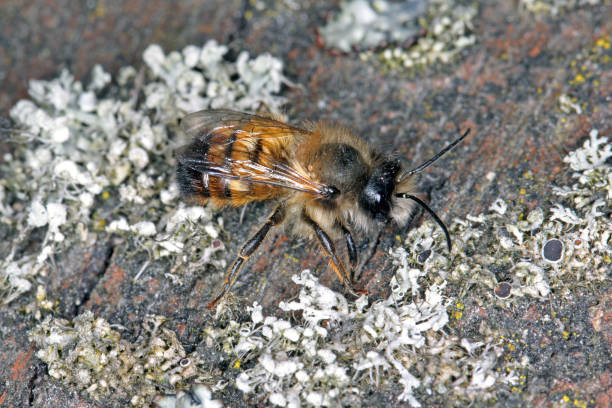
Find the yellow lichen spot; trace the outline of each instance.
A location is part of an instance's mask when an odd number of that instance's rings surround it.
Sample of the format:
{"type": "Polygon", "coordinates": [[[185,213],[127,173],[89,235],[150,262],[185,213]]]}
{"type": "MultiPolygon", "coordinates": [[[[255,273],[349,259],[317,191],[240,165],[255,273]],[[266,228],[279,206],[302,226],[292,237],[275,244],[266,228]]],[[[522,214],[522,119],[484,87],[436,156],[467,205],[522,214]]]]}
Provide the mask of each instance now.
{"type": "Polygon", "coordinates": [[[397,241],[401,242],[401,237],[398,235],[396,235],[395,238],[397,241]]]}
{"type": "Polygon", "coordinates": [[[466,307],[465,306],[463,303],[459,302],[456,303],[456,308],[460,310],[462,310],[466,307]]]}
{"type": "Polygon", "coordinates": [[[241,365],[240,360],[237,360],[233,366],[233,369],[239,369],[241,365]]]}
{"type": "Polygon", "coordinates": [[[517,387],[513,386],[512,388],[511,386],[511,392],[520,392],[520,389],[517,387]]]}
{"type": "Polygon", "coordinates": [[[521,196],[522,195],[525,195],[526,193],[526,189],[522,188],[521,188],[519,192],[521,196]]]}
{"type": "Polygon", "coordinates": [[[524,173],[523,172],[523,177],[527,179],[533,179],[533,175],[531,171],[530,172],[529,170],[524,173]]]}
{"type": "Polygon", "coordinates": [[[609,38],[605,37],[603,38],[601,38],[596,41],[596,46],[599,47],[606,49],[609,49],[610,47],[610,42],[609,38]]]}
{"type": "Polygon", "coordinates": [[[581,74],[580,73],[576,75],[572,82],[576,84],[579,84],[585,82],[585,77],[581,74]]]}
{"type": "Polygon", "coordinates": [[[110,193],[108,191],[104,191],[102,194],[102,198],[104,199],[108,199],[110,197],[110,193]]]}
{"type": "Polygon", "coordinates": [[[284,258],[295,263],[299,262],[299,259],[295,257],[288,254],[283,254],[284,258]]]}
{"type": "Polygon", "coordinates": [[[91,17],[96,18],[103,18],[107,14],[106,9],[104,6],[100,5],[98,5],[93,11],[91,14],[91,17]]]}
{"type": "Polygon", "coordinates": [[[574,405],[577,407],[582,408],[586,408],[587,406],[587,401],[583,400],[574,399],[574,405]]]}
{"type": "Polygon", "coordinates": [[[563,395],[562,398],[563,401],[567,403],[568,401],[569,403],[570,399],[567,395],[563,395]]]}
{"type": "Polygon", "coordinates": [[[517,350],[516,349],[515,345],[511,344],[507,344],[507,349],[512,352],[513,351],[517,350]]]}
{"type": "Polygon", "coordinates": [[[603,259],[604,261],[604,262],[608,263],[612,262],[612,258],[608,255],[605,255],[603,259]]]}
{"type": "Polygon", "coordinates": [[[566,122],[566,118],[564,117],[563,117],[560,119],[562,123],[565,123],[566,122]]]}
{"type": "Polygon", "coordinates": [[[461,311],[453,311],[452,313],[452,317],[456,320],[460,320],[462,318],[463,314],[461,311]]]}
{"type": "Polygon", "coordinates": [[[94,222],[94,229],[100,231],[104,230],[106,225],[106,221],[104,219],[100,219],[94,222]]]}
{"type": "Polygon", "coordinates": [[[567,331],[563,331],[562,334],[564,339],[567,340],[569,339],[570,333],[567,331]]]}
{"type": "Polygon", "coordinates": [[[251,10],[247,10],[244,15],[245,19],[248,20],[252,18],[253,16],[253,12],[251,10]]]}
{"type": "Polygon", "coordinates": [[[45,288],[41,285],[40,284],[37,288],[36,297],[37,302],[41,303],[42,302],[45,300],[46,300],[46,292],[45,288]]]}
{"type": "Polygon", "coordinates": [[[537,89],[537,93],[540,94],[544,93],[543,92],[542,88],[538,87],[537,89]]]}
{"type": "Polygon", "coordinates": [[[570,63],[570,66],[573,67],[578,63],[574,60],[573,59],[570,63]]]}

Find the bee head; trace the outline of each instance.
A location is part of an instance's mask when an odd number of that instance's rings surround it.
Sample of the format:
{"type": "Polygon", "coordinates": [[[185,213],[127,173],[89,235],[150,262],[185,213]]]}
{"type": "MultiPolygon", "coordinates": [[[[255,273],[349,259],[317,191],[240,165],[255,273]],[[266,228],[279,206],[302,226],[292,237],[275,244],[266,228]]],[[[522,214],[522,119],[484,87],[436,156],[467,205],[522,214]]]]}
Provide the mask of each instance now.
{"type": "Polygon", "coordinates": [[[387,160],[382,162],[379,166],[375,167],[370,177],[359,195],[359,205],[369,214],[378,221],[385,221],[389,219],[391,214],[393,195],[396,185],[396,177],[401,168],[399,160],[387,160]]]}

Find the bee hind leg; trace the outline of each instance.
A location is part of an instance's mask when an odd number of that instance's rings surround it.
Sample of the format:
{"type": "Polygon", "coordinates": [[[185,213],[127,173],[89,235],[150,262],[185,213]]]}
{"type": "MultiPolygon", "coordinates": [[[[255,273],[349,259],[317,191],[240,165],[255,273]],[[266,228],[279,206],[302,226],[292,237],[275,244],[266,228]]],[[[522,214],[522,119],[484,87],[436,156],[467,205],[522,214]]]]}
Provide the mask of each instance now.
{"type": "Polygon", "coordinates": [[[332,240],[326,232],[311,218],[306,213],[302,213],[302,219],[312,228],[316,235],[319,242],[328,256],[331,258],[333,268],[336,273],[345,286],[346,290],[354,296],[358,297],[359,296],[352,287],[351,281],[342,262],[339,258],[332,240]]]}
{"type": "Polygon", "coordinates": [[[206,307],[210,310],[213,309],[217,302],[226,295],[233,285],[239,274],[241,268],[254,252],[261,244],[272,227],[282,223],[285,217],[285,211],[283,206],[279,205],[275,209],[271,215],[255,234],[242,246],[237,257],[228,269],[224,280],[224,284],[221,293],[206,307]]]}

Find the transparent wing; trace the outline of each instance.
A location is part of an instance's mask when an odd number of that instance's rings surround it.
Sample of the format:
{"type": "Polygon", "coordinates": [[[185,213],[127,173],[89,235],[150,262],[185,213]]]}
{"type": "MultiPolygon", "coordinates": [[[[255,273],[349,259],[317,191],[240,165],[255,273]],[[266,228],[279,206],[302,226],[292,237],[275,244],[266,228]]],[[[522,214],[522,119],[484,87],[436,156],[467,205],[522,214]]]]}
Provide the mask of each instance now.
{"type": "Polygon", "coordinates": [[[311,132],[295,127],[291,126],[274,118],[221,109],[214,110],[205,110],[192,113],[183,118],[181,125],[184,131],[194,139],[205,138],[210,135],[215,134],[222,134],[235,132],[239,135],[253,139],[292,138],[307,136],[311,132]]]}
{"type": "Polygon", "coordinates": [[[200,173],[215,177],[252,183],[258,183],[295,190],[323,197],[335,194],[336,189],[317,182],[291,157],[288,148],[295,143],[296,139],[305,140],[310,136],[310,132],[286,124],[275,119],[226,110],[212,110],[193,113],[184,118],[182,124],[183,129],[194,138],[193,142],[181,150],[178,155],[180,163],[200,173]]]}

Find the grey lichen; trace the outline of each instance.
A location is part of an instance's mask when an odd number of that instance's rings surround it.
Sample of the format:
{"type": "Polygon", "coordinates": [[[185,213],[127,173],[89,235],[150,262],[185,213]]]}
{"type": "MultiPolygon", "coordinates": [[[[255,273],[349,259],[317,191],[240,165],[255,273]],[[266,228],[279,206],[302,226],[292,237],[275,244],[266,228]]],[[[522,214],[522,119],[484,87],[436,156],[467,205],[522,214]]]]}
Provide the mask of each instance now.
{"type": "Polygon", "coordinates": [[[360,50],[376,47],[383,43],[394,42],[402,43],[408,41],[417,36],[419,30],[418,19],[427,11],[427,1],[414,0],[398,3],[378,1],[354,0],[342,2],[341,10],[328,24],[319,30],[327,46],[336,48],[344,52],[350,52],[354,47],[360,50]]]}
{"type": "MultiPolygon", "coordinates": [[[[503,334],[483,325],[473,339],[447,333],[449,326],[460,323],[466,299],[476,305],[490,302],[507,307],[517,295],[546,299],[554,288],[557,296],[565,296],[576,281],[594,283],[610,279],[612,221],[604,210],[612,205],[612,146],[593,129],[586,143],[564,159],[574,172],[575,184],[553,188],[558,201],[528,211],[499,197],[486,212],[457,220],[450,226],[455,246],[450,255],[440,250],[444,242],[436,225],[428,221],[407,233],[388,253],[397,267],[388,297],[371,304],[365,296],[353,302],[321,284],[308,270],[293,279],[302,289],[297,300],[282,303],[273,315],[264,316],[260,305],[251,305],[248,322],[226,315],[223,327],[213,320],[202,331],[207,349],[216,348],[233,362],[223,375],[233,379],[229,384],[202,368],[199,350],[187,355],[174,333],[162,327],[163,317],[148,316],[141,336],[131,343],[108,322],[87,312],[70,321],[51,316],[54,303],[38,285],[36,318],[47,315],[30,334],[38,349],[37,356],[48,364],[50,376],[98,401],[129,401],[134,406],[145,406],[155,400],[164,406],[219,406],[210,392],[222,394],[231,388],[275,406],[309,406],[358,405],[367,390],[375,387],[395,393],[393,397],[419,407],[419,392],[441,395],[466,404],[494,400],[498,389],[519,387],[529,359],[503,361],[503,334]],[[563,252],[555,263],[543,255],[545,245],[552,240],[561,241],[563,252]],[[503,280],[491,270],[491,264],[508,266],[503,280]]],[[[222,59],[227,48],[212,42],[202,47],[189,47],[166,55],[155,45],[145,52],[146,67],[140,75],[131,66],[121,70],[118,79],[121,86],[103,94],[99,90],[112,86],[110,76],[97,67],[87,88],[65,73],[57,80],[32,82],[32,95],[37,100],[17,103],[11,116],[25,129],[21,137],[29,142],[17,148],[0,186],[1,221],[18,231],[0,270],[3,302],[11,302],[30,289],[40,271],[49,271],[50,256],[77,240],[91,246],[101,234],[116,233],[149,253],[150,261],[169,256],[175,273],[207,262],[222,268],[225,263],[214,254],[224,247],[218,236],[220,223],[208,208],[177,205],[177,191],[172,182],[172,142],[168,132],[185,112],[212,106],[254,110],[261,100],[273,107],[283,102],[276,94],[282,81],[281,62],[268,56],[251,59],[243,54],[234,65],[222,59]],[[35,230],[43,232],[40,245],[27,254],[16,250],[35,230]],[[184,248],[196,244],[206,249],[201,259],[192,258],[184,248]],[[104,206],[109,200],[122,208],[121,216],[104,206]]],[[[147,261],[133,279],[146,273],[147,261]]]]}
{"type": "Polygon", "coordinates": [[[212,396],[210,388],[202,384],[195,384],[188,391],[180,390],[176,395],[167,395],[156,398],[154,402],[156,407],[161,408],[220,408],[224,405],[218,400],[212,399],[212,396]]]}
{"type": "Polygon", "coordinates": [[[462,50],[474,44],[476,40],[472,33],[472,22],[478,11],[474,4],[462,5],[450,0],[416,1],[396,3],[385,1],[344,1],[339,15],[320,30],[326,45],[347,52],[354,48],[361,52],[361,58],[366,60],[375,57],[379,58],[386,66],[400,70],[407,70],[439,63],[447,63],[462,50]]]}
{"type": "Polygon", "coordinates": [[[529,12],[536,15],[543,14],[557,15],[574,10],[580,7],[593,6],[601,3],[601,0],[519,0],[519,6],[529,12]]]}
{"type": "Polygon", "coordinates": [[[423,28],[425,32],[424,36],[420,37],[407,49],[396,47],[388,47],[376,55],[385,65],[398,70],[408,70],[438,64],[447,64],[457,56],[462,50],[475,44],[477,39],[472,33],[473,20],[477,14],[477,8],[475,4],[463,5],[447,0],[436,0],[429,3],[429,7],[426,14],[422,20],[423,28]]]}
{"type": "Polygon", "coordinates": [[[150,406],[154,397],[163,392],[173,392],[176,388],[187,387],[192,381],[202,381],[210,378],[198,367],[200,358],[197,353],[187,354],[173,331],[161,327],[166,318],[159,316],[146,316],[142,326],[143,330],[137,340],[133,343],[124,339],[119,331],[113,329],[107,320],[94,317],[93,313],[86,312],[71,321],[47,316],[30,334],[30,339],[38,348],[36,355],[47,364],[49,375],[65,385],[83,392],[87,397],[103,402],[111,398],[118,400],[129,401],[131,406],[138,407],[150,406]]]}

